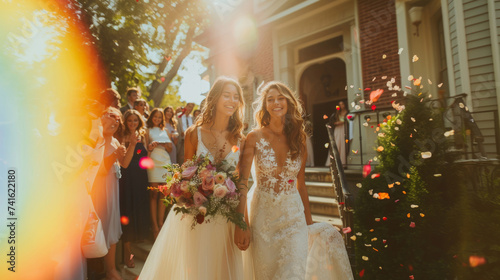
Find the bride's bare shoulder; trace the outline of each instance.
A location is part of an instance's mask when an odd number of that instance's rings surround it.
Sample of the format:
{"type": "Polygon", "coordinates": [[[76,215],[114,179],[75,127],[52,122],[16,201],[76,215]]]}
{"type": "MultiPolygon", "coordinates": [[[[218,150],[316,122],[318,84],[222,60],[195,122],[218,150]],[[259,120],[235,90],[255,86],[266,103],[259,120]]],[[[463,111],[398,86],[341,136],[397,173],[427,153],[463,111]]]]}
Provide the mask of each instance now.
{"type": "Polygon", "coordinates": [[[261,137],[262,133],[262,128],[256,128],[258,129],[254,129],[248,133],[246,137],[245,142],[249,143],[253,143],[257,142],[260,137],[261,137]]]}

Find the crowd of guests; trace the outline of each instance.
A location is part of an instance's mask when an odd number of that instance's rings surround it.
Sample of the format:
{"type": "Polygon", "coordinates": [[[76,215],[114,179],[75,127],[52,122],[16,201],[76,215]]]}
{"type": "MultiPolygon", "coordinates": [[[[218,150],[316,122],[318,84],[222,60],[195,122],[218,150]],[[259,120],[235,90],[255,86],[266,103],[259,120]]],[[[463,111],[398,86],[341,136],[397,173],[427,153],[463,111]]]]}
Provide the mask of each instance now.
{"type": "Polygon", "coordinates": [[[118,92],[113,89],[107,89],[101,95],[101,101],[107,107],[101,118],[105,143],[104,156],[104,162],[101,166],[93,185],[91,195],[96,211],[102,222],[109,253],[104,258],[104,267],[107,279],[122,279],[115,266],[116,250],[116,245],[121,238],[123,245],[123,261],[127,267],[135,267],[131,247],[131,242],[140,242],[151,237],[156,238],[165,220],[166,208],[161,200],[163,195],[158,192],[148,190],[148,187],[156,187],[165,182],[165,176],[167,171],[163,166],[170,163],[182,163],[184,159],[184,133],[188,127],[192,125],[201,111],[197,110],[193,111],[195,103],[188,103],[184,108],[180,107],[175,109],[171,107],[150,109],[148,103],[142,98],[140,88],[131,88],[126,91],[127,103],[124,107],[119,107],[121,97],[118,92]]]}

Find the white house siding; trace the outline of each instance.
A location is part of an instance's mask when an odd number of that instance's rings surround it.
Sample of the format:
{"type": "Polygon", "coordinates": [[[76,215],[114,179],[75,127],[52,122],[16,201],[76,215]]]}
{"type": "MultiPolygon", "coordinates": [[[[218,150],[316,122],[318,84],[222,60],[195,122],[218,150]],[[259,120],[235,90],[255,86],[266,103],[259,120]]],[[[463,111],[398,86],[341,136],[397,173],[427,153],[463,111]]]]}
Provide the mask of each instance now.
{"type": "Polygon", "coordinates": [[[473,115],[481,131],[485,137],[485,144],[486,152],[493,154],[495,150],[494,124],[494,115],[491,113],[478,113],[482,111],[497,110],[494,70],[491,42],[487,0],[464,0],[463,2],[468,62],[470,81],[471,94],[472,100],[472,111],[477,113],[473,115]]]}
{"type": "Polygon", "coordinates": [[[448,7],[449,23],[450,36],[452,56],[453,64],[453,68],[452,70],[454,74],[455,84],[455,93],[458,94],[462,93],[462,83],[460,77],[460,71],[459,56],[458,45],[457,30],[455,12],[454,4],[454,0],[448,0],[448,7]]]}

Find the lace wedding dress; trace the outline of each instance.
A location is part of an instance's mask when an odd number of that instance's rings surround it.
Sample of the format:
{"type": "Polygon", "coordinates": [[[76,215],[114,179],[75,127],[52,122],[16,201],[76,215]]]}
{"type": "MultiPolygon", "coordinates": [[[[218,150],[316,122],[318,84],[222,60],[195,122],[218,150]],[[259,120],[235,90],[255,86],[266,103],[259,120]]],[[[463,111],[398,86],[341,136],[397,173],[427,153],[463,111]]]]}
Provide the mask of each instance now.
{"type": "Polygon", "coordinates": [[[341,280],[353,278],[347,254],[343,240],[340,234],[332,225],[325,223],[318,223],[307,226],[304,213],[304,207],[299,193],[296,187],[297,176],[301,167],[301,157],[293,160],[289,152],[283,166],[279,166],[276,160],[275,153],[270,144],[265,138],[261,138],[257,141],[254,162],[254,176],[256,183],[250,191],[248,197],[248,211],[252,240],[249,248],[253,269],[253,278],[258,280],[277,279],[337,279],[341,280]]]}
{"type": "MultiPolygon", "coordinates": [[[[234,243],[234,224],[219,216],[204,222],[191,229],[191,219],[187,218],[182,219],[182,214],[176,215],[174,211],[170,211],[166,221],[161,230],[153,246],[139,277],[139,279],[176,279],[183,280],[187,279],[198,280],[238,280],[242,279],[243,271],[242,254],[234,243]]],[[[198,127],[198,138],[197,155],[208,154],[210,159],[214,160],[213,156],[205,146],[201,138],[201,134],[198,127]]],[[[229,152],[225,158],[228,165],[236,166],[239,159],[239,151],[235,152],[229,152]]]]}

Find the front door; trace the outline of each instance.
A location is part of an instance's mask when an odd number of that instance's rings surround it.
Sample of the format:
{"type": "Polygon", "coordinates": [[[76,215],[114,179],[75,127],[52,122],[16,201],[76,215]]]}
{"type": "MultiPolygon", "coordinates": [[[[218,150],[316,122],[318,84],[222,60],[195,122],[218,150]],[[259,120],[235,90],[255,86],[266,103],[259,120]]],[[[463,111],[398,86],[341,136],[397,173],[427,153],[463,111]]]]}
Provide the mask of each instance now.
{"type": "Polygon", "coordinates": [[[325,144],[329,142],[328,132],[326,126],[329,119],[324,119],[324,115],[330,117],[336,110],[335,106],[336,104],[335,100],[330,102],[321,103],[313,105],[313,135],[312,139],[314,155],[314,160],[315,166],[325,166],[326,161],[329,153],[329,149],[325,147],[325,144]]]}

